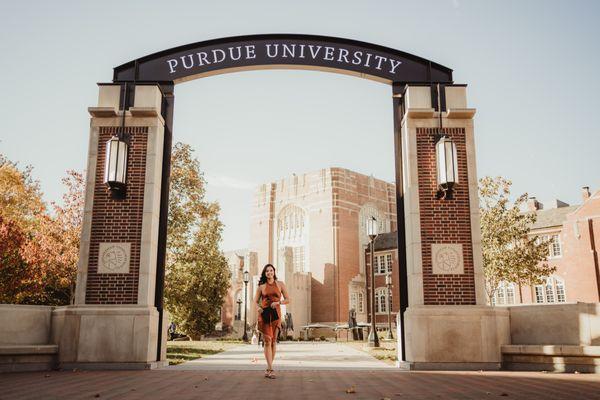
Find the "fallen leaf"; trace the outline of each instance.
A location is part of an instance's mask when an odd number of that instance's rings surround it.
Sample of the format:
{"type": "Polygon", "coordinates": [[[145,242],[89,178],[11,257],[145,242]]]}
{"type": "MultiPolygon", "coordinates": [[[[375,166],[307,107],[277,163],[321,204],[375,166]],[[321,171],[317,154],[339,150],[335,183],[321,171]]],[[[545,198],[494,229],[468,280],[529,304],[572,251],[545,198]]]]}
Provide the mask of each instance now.
{"type": "Polygon", "coordinates": [[[204,377],[204,380],[207,381],[208,381],[208,377],[204,377]]]}
{"type": "Polygon", "coordinates": [[[500,396],[508,396],[508,394],[506,393],[501,393],[500,396]]]}
{"type": "Polygon", "coordinates": [[[98,393],[94,395],[95,398],[99,398],[100,396],[100,394],[98,393]]]}
{"type": "Polygon", "coordinates": [[[356,393],[354,386],[351,387],[347,389],[346,388],[346,393],[349,394],[356,393]]]}

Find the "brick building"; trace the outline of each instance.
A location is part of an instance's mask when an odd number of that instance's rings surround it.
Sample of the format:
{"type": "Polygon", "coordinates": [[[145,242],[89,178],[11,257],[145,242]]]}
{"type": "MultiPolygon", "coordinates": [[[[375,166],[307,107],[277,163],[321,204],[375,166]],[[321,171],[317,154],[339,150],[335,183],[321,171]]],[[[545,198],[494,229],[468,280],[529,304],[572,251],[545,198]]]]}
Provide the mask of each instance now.
{"type": "MultiPolygon", "coordinates": [[[[388,308],[390,311],[393,330],[395,327],[395,316],[399,311],[400,298],[398,289],[399,287],[399,262],[397,244],[397,231],[380,234],[374,239],[374,255],[375,307],[375,320],[379,329],[387,329],[388,323],[388,308]],[[389,293],[386,283],[386,275],[391,275],[391,290],[389,293]]],[[[368,246],[364,254],[366,263],[368,268],[367,280],[367,284],[370,288],[370,249],[368,246]]],[[[366,306],[370,308],[370,296],[367,296],[366,306]]]]}
{"type": "Polygon", "coordinates": [[[513,284],[502,284],[493,301],[498,305],[559,303],[566,302],[600,302],[600,272],[597,252],[600,247],[600,190],[591,195],[588,187],[583,187],[582,192],[582,204],[572,206],[557,199],[549,204],[543,204],[535,198],[528,199],[528,212],[535,212],[538,218],[531,230],[531,235],[554,238],[549,246],[547,263],[556,267],[556,272],[547,278],[544,284],[532,287],[526,286],[519,287],[513,284]]]}
{"type": "MultiPolygon", "coordinates": [[[[252,281],[248,290],[253,293],[261,269],[267,262],[276,266],[278,278],[285,281],[293,300],[290,311],[293,315],[295,326],[315,322],[334,324],[347,322],[349,308],[356,308],[358,321],[366,321],[365,262],[364,251],[369,241],[366,231],[366,220],[374,217],[379,221],[381,233],[396,230],[395,185],[387,182],[341,168],[327,168],[318,171],[297,175],[259,186],[255,196],[250,226],[251,234],[248,255],[255,257],[255,262],[250,263],[249,268],[252,281]]],[[[249,322],[255,318],[253,307],[249,307],[249,322]]],[[[236,301],[229,296],[231,305],[236,301]]]]}

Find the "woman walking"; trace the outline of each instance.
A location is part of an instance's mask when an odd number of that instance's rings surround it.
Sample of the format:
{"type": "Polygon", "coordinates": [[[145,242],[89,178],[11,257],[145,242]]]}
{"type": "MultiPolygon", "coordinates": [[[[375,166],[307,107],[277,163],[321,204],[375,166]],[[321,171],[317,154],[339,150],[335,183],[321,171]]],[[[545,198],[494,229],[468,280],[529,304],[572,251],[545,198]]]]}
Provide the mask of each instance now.
{"type": "Polygon", "coordinates": [[[262,334],[264,342],[264,353],[267,364],[267,368],[265,372],[265,377],[273,379],[275,378],[272,367],[276,352],[276,344],[278,335],[281,328],[281,310],[280,305],[290,303],[290,299],[285,284],[277,280],[274,267],[270,264],[266,264],[263,268],[254,300],[258,307],[258,329],[262,334]]]}

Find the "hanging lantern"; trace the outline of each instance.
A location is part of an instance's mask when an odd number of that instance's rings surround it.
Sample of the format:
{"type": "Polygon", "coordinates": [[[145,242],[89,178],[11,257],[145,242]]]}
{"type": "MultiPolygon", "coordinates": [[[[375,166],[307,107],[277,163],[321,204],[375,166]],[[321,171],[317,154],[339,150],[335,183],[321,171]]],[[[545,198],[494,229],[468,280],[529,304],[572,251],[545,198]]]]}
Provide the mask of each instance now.
{"type": "Polygon", "coordinates": [[[250,279],[249,278],[249,273],[247,270],[243,272],[243,279],[244,283],[248,283],[250,279]]]}
{"type": "Polygon", "coordinates": [[[458,183],[457,146],[448,136],[442,136],[436,144],[437,176],[439,190],[438,191],[438,198],[452,199],[452,194],[454,186],[458,183]]]}
{"type": "Polygon", "coordinates": [[[106,144],[105,172],[104,177],[104,182],[111,190],[124,191],[126,184],[127,160],[128,144],[117,136],[113,136],[106,144]]]}

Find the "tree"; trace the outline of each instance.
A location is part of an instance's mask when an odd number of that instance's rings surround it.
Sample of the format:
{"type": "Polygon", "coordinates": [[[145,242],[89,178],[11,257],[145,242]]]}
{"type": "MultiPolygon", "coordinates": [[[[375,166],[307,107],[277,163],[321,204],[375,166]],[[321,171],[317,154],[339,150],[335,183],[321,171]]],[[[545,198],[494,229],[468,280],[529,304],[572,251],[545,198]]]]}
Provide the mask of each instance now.
{"type": "Polygon", "coordinates": [[[0,154],[0,215],[6,220],[15,222],[20,229],[27,233],[29,233],[37,227],[39,216],[43,214],[46,210],[42,197],[39,182],[33,179],[32,174],[32,167],[28,166],[21,170],[16,163],[9,161],[4,155],[0,154]]]}
{"type": "Polygon", "coordinates": [[[220,317],[220,309],[229,284],[230,275],[226,259],[219,249],[223,226],[218,218],[220,209],[216,202],[205,201],[205,179],[200,171],[199,162],[193,156],[193,151],[188,144],[177,143],[174,147],[172,157],[167,244],[167,265],[165,279],[165,300],[167,308],[182,330],[194,338],[212,332],[220,317]]]}
{"type": "Polygon", "coordinates": [[[528,196],[526,193],[520,196],[512,204],[509,198],[510,194],[511,181],[501,177],[482,177],[479,182],[479,194],[480,200],[483,266],[486,283],[486,291],[490,305],[501,282],[514,283],[518,285],[533,285],[542,283],[544,278],[552,274],[557,269],[547,263],[548,249],[551,240],[530,236],[530,228],[537,218],[536,213],[522,212],[521,209],[528,196]]]}
{"type": "Polygon", "coordinates": [[[10,161],[0,154],[0,239],[1,243],[0,248],[0,302],[5,303],[24,303],[34,304],[42,291],[42,278],[38,269],[28,263],[26,259],[25,249],[39,227],[40,217],[44,215],[45,209],[38,182],[31,177],[31,166],[21,170],[16,163],[10,161]]]}
{"type": "Polygon", "coordinates": [[[19,303],[25,296],[29,292],[36,287],[37,280],[30,270],[22,255],[22,249],[26,239],[25,234],[16,222],[6,219],[0,215],[0,303],[19,303]]]}
{"type": "Polygon", "coordinates": [[[73,304],[74,300],[80,237],[83,217],[84,191],[83,177],[81,173],[69,170],[66,177],[61,180],[67,190],[63,195],[63,205],[52,202],[54,212],[53,216],[45,214],[40,217],[38,228],[24,247],[23,253],[26,260],[31,267],[36,269],[43,284],[43,289],[37,300],[37,304],[62,305],[73,304]]]}
{"type": "Polygon", "coordinates": [[[84,187],[82,174],[72,171],[67,171],[67,177],[62,180],[68,190],[63,196],[63,206],[52,202],[53,215],[49,214],[43,201],[39,183],[33,179],[31,166],[20,171],[17,164],[7,160],[4,156],[0,155],[0,241],[0,301],[4,303],[62,305],[72,303],[76,278],[79,243],[83,211],[83,199],[84,187]]]}

